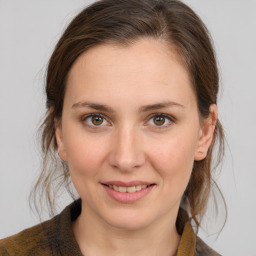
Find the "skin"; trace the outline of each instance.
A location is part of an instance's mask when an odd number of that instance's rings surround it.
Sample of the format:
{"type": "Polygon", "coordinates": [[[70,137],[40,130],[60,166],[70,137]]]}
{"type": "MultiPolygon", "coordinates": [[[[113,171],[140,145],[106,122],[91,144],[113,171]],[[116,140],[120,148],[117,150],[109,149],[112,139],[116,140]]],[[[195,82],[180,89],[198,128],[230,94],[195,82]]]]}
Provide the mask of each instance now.
{"type": "Polygon", "coordinates": [[[175,255],[180,239],[175,227],[178,210],[182,196],[189,181],[194,161],[204,159],[211,143],[217,116],[217,105],[211,105],[209,118],[205,119],[200,118],[198,111],[196,97],[189,79],[189,74],[181,62],[178,55],[163,42],[155,39],[144,38],[127,47],[118,45],[108,44],[97,46],[82,54],[73,65],[69,73],[64,101],[62,120],[56,120],[56,135],[59,155],[63,161],[68,162],[72,181],[82,200],[82,212],[73,225],[74,234],[82,252],[86,255],[148,255],[175,255]],[[119,203],[108,195],[102,183],[116,180],[127,182],[136,180],[148,182],[155,184],[150,192],[144,198],[132,203],[119,203]],[[94,109],[95,105],[88,107],[87,102],[95,104],[102,104],[112,109],[111,111],[94,109]],[[171,102],[168,106],[160,106],[142,111],[142,106],[171,102]],[[89,116],[92,113],[101,114],[98,120],[89,116]],[[151,116],[160,113],[166,117],[160,115],[160,120],[151,116]]]}

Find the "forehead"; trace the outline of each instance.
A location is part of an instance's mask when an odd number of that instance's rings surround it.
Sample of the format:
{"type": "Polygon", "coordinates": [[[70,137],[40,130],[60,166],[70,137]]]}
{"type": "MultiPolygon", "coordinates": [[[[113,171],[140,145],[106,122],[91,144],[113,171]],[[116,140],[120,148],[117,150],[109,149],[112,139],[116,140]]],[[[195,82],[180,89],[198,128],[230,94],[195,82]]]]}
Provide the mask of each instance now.
{"type": "Polygon", "coordinates": [[[80,55],[70,70],[67,82],[67,87],[66,94],[74,100],[80,98],[88,96],[97,97],[105,101],[107,96],[111,98],[115,93],[120,98],[126,99],[129,96],[139,95],[141,101],[147,98],[148,102],[157,98],[167,100],[167,97],[188,98],[184,100],[190,100],[193,95],[192,87],[190,81],[189,74],[183,64],[179,55],[169,46],[163,41],[148,38],[142,39],[128,46],[113,44],[103,44],[92,48],[80,55]]]}

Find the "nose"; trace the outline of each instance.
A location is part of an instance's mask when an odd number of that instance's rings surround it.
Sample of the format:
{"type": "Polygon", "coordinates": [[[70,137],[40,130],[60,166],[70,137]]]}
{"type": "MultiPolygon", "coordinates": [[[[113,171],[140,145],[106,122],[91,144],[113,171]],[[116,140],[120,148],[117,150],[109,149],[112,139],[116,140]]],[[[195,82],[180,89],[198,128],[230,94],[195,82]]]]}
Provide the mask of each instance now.
{"type": "Polygon", "coordinates": [[[112,145],[110,155],[109,157],[110,165],[118,169],[123,172],[130,172],[135,170],[142,166],[145,162],[145,155],[143,151],[143,146],[142,137],[139,131],[136,131],[136,127],[126,127],[119,128],[113,135],[112,145]]]}

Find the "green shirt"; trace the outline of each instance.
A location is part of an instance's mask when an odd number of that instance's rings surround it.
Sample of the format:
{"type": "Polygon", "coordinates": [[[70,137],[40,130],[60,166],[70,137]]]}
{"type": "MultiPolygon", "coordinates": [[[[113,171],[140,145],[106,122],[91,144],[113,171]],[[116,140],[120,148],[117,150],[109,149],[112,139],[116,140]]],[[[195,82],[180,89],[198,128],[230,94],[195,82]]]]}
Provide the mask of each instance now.
{"type": "MultiPolygon", "coordinates": [[[[0,240],[0,256],[13,256],[20,255],[33,256],[31,255],[41,256],[45,255],[50,256],[60,255],[65,256],[83,256],[75,239],[72,229],[72,222],[81,214],[81,200],[77,200],[67,207],[58,215],[52,219],[7,238],[0,240]]],[[[176,256],[219,256],[219,254],[214,251],[209,247],[199,238],[195,234],[189,222],[187,222],[184,228],[178,250],[176,256]]]]}

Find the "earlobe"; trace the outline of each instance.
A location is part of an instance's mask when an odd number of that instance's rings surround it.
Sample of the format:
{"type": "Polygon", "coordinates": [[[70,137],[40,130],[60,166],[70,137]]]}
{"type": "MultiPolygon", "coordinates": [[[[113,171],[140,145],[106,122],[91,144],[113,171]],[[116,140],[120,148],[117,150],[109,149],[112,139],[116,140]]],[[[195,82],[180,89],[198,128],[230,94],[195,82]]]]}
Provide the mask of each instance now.
{"type": "Polygon", "coordinates": [[[217,120],[217,106],[216,104],[212,104],[210,107],[210,110],[209,117],[202,121],[200,133],[198,141],[197,148],[195,154],[194,160],[199,161],[204,159],[207,155],[208,150],[211,144],[214,134],[214,132],[217,120]]]}
{"type": "Polygon", "coordinates": [[[55,119],[55,134],[58,150],[58,154],[61,159],[61,160],[66,161],[67,161],[66,152],[64,144],[62,131],[60,121],[55,119]]]}

